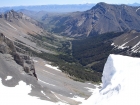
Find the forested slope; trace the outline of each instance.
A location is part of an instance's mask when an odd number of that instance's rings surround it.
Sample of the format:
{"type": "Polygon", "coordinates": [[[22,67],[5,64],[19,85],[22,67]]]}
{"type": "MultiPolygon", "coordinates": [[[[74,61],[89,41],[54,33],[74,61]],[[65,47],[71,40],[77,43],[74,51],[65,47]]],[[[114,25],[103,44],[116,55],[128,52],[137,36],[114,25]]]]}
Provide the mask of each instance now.
{"type": "Polygon", "coordinates": [[[111,46],[112,40],[112,39],[121,35],[122,35],[123,32],[115,33],[111,32],[113,33],[107,33],[105,34],[92,36],[82,40],[74,40],[72,43],[73,46],[72,47],[73,57],[77,59],[81,65],[82,64],[84,66],[90,67],[94,70],[98,72],[102,72],[103,70],[104,65],[108,56],[110,56],[108,55],[112,53],[115,54],[125,54],[127,49],[118,49],[113,47],[115,46],[111,46]]]}

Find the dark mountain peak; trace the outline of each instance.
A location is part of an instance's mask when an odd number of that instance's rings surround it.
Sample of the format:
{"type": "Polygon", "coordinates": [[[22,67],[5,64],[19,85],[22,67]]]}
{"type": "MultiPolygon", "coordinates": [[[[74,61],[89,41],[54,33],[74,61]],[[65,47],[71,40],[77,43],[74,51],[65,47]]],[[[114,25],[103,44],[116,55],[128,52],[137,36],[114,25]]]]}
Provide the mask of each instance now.
{"type": "Polygon", "coordinates": [[[98,5],[103,6],[110,5],[104,2],[100,2],[95,5],[98,5]]]}
{"type": "Polygon", "coordinates": [[[100,2],[98,3],[92,8],[93,10],[95,6],[95,8],[103,7],[104,8],[110,5],[111,4],[108,4],[104,2],[100,2]]]}
{"type": "Polygon", "coordinates": [[[14,11],[13,9],[8,12],[13,12],[13,13],[17,11],[14,11]]]}
{"type": "MultiPolygon", "coordinates": [[[[118,5],[116,4],[109,4],[102,2],[99,3],[98,3],[91,9],[96,9],[105,8],[103,9],[113,8],[117,7],[120,8],[124,8],[129,7],[127,8],[131,7],[125,4],[118,5]]],[[[118,8],[116,8],[116,9],[117,9],[118,8]]]]}
{"type": "Polygon", "coordinates": [[[108,8],[111,8],[109,7],[113,4],[108,4],[104,2],[99,2],[101,3],[97,3],[93,8],[90,9],[93,10],[100,10],[105,12],[108,8]]]}
{"type": "Polygon", "coordinates": [[[5,15],[7,15],[11,14],[13,17],[17,15],[18,16],[20,17],[24,14],[20,12],[20,13],[17,12],[12,9],[12,10],[6,12],[5,15]]]}

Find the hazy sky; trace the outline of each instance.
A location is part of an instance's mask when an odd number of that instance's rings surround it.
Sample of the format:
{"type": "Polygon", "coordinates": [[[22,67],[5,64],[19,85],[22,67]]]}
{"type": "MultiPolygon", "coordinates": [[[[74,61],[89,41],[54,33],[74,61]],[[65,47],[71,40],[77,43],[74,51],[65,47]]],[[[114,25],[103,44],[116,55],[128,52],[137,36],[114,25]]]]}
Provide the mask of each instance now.
{"type": "Polygon", "coordinates": [[[0,0],[0,7],[7,6],[14,6],[29,5],[40,5],[55,4],[79,4],[90,3],[94,3],[103,2],[115,4],[125,4],[132,3],[130,4],[135,3],[140,3],[140,0],[0,0]]]}

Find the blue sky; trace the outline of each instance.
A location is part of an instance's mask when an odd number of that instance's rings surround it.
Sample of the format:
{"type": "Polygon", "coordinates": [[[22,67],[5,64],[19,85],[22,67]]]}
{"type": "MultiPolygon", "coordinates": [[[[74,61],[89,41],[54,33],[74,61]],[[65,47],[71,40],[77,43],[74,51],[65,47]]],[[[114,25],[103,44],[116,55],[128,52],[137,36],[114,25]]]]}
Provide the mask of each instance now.
{"type": "Polygon", "coordinates": [[[89,3],[93,3],[104,2],[114,4],[125,4],[132,3],[130,4],[135,3],[140,3],[140,0],[1,0],[0,3],[0,7],[7,6],[14,6],[29,5],[40,5],[55,4],[80,4],[89,3]]]}

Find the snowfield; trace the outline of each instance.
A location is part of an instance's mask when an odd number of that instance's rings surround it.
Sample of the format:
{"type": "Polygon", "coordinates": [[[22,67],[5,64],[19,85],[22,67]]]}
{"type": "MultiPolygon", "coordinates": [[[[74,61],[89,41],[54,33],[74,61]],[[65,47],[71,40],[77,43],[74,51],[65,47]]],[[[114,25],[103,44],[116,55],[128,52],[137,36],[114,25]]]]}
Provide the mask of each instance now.
{"type": "MultiPolygon", "coordinates": [[[[4,86],[1,82],[1,77],[0,79],[0,104],[3,105],[34,105],[32,104],[37,105],[67,105],[67,104],[59,102],[58,103],[48,102],[50,101],[41,100],[36,97],[35,97],[28,95],[31,91],[31,87],[30,85],[26,85],[26,83],[22,81],[21,81],[18,83],[20,84],[15,87],[8,87],[4,86]]],[[[42,94],[44,94],[43,92],[42,94]]]]}
{"type": "Polygon", "coordinates": [[[82,105],[140,105],[140,81],[140,58],[135,58],[119,55],[115,55],[111,54],[108,58],[103,71],[103,75],[102,79],[103,85],[101,90],[100,91],[97,87],[96,89],[91,97],[82,103],[82,105]]]}

